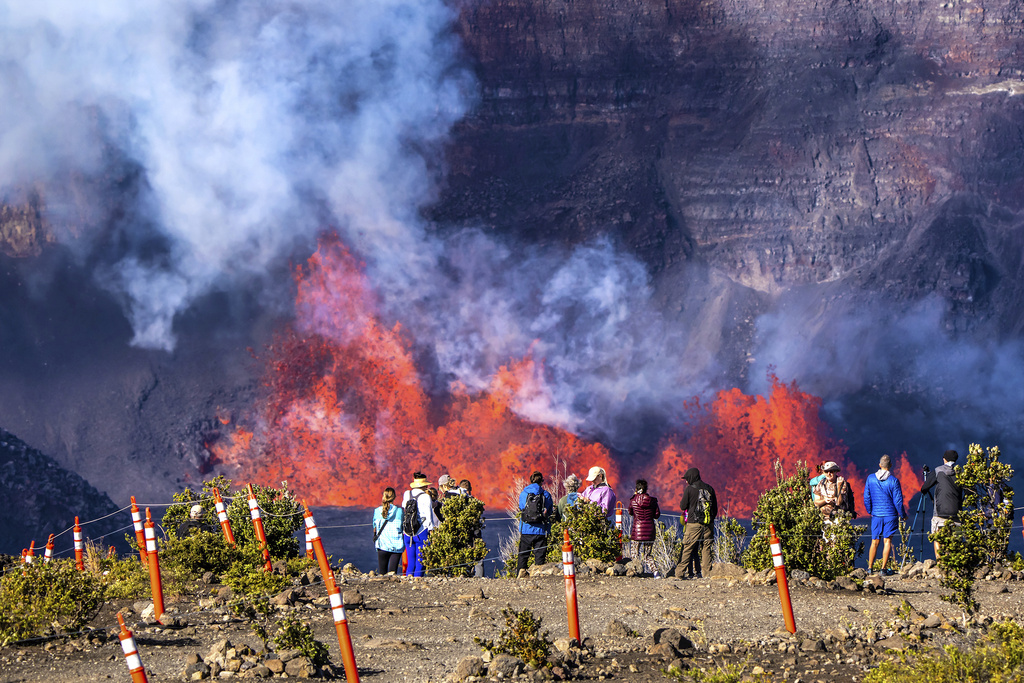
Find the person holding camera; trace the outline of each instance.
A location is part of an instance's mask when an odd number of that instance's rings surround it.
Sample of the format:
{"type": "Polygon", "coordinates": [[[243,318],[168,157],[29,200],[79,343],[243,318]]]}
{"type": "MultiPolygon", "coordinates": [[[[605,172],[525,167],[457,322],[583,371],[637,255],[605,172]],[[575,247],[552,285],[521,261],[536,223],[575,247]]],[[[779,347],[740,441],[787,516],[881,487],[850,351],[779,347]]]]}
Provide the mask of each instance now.
{"type": "MultiPolygon", "coordinates": [[[[958,514],[961,508],[962,494],[961,488],[957,482],[954,467],[958,457],[958,452],[954,450],[946,450],[943,456],[943,464],[939,466],[932,472],[925,466],[924,470],[925,480],[920,490],[922,494],[929,494],[934,488],[934,510],[931,522],[931,534],[934,534],[951,519],[958,514]]],[[[933,541],[936,560],[940,559],[940,545],[937,541],[933,541]]]]}

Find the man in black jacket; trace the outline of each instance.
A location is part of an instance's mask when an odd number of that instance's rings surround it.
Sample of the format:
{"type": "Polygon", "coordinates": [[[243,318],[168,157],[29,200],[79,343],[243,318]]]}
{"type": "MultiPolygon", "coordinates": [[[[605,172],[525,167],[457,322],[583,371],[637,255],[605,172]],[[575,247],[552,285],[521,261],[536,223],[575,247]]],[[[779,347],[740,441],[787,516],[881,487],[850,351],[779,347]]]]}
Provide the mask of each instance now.
{"type": "Polygon", "coordinates": [[[688,484],[684,490],[680,505],[685,519],[681,565],[685,567],[690,566],[691,559],[700,549],[700,558],[701,576],[706,577],[710,576],[712,561],[712,544],[714,536],[714,521],[717,516],[717,498],[713,488],[701,480],[698,468],[689,468],[683,478],[688,484]]]}
{"type": "MultiPolygon", "coordinates": [[[[943,456],[943,464],[927,475],[921,489],[921,494],[926,494],[934,487],[934,511],[931,523],[931,533],[933,534],[960,511],[962,496],[961,488],[956,481],[955,472],[953,468],[958,458],[958,452],[954,450],[946,450],[943,456]]],[[[940,544],[934,540],[934,549],[937,561],[940,556],[940,544]]]]}

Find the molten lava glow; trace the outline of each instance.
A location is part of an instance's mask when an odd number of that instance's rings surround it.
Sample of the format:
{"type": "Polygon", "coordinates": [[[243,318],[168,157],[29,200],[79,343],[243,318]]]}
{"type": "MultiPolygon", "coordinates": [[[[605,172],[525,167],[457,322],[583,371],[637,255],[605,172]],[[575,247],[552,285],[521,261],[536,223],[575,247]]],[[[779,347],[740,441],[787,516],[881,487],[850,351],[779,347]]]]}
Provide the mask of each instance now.
{"type": "Polygon", "coordinates": [[[253,421],[255,428],[237,427],[234,434],[208,446],[216,461],[232,467],[236,479],[271,485],[287,480],[291,488],[312,505],[378,505],[384,486],[405,490],[415,470],[424,471],[432,482],[443,472],[472,481],[474,494],[490,506],[503,507],[514,477],[526,478],[534,468],[550,473],[559,457],[570,471],[584,471],[596,463],[615,473],[608,451],[558,428],[534,424],[517,416],[512,407],[538,400],[540,370],[531,358],[501,368],[488,391],[474,396],[454,385],[447,408],[432,407],[399,326],[384,327],[377,316],[376,304],[359,264],[337,240],[323,242],[308,264],[297,272],[297,321],[295,327],[283,334],[269,350],[265,403],[253,421]]]}
{"type": "MultiPolygon", "coordinates": [[[[687,406],[692,429],[687,435],[666,438],[652,466],[647,469],[648,481],[659,483],[658,491],[670,501],[675,505],[684,487],[682,476],[689,467],[698,467],[703,478],[717,490],[720,514],[749,519],[761,492],[775,485],[776,479],[774,464],[778,460],[786,476],[795,473],[802,461],[813,471],[815,465],[831,460],[840,466],[842,474],[853,486],[859,514],[864,515],[862,496],[866,475],[846,459],[847,447],[833,436],[830,428],[820,417],[821,399],[800,391],[795,381],[787,385],[771,374],[772,389],[769,397],[749,396],[737,389],[719,392],[709,406],[696,401],[687,406]]],[[[904,453],[894,460],[894,473],[899,477],[906,501],[918,490],[921,484],[904,453]]]]}
{"type": "MultiPolygon", "coordinates": [[[[286,480],[299,497],[314,505],[378,505],[385,486],[405,491],[414,471],[423,471],[433,483],[443,473],[472,481],[474,494],[490,507],[505,508],[514,479],[527,479],[532,471],[576,473],[582,477],[592,465],[603,466],[622,499],[627,501],[632,482],[622,480],[607,448],[581,439],[559,427],[531,423],[516,412],[554,415],[542,364],[529,356],[499,368],[486,391],[473,393],[454,383],[442,400],[427,395],[402,327],[382,324],[377,303],[360,264],[337,239],[329,239],[297,272],[296,322],[266,351],[265,397],[253,414],[235,424],[232,432],[207,445],[215,463],[227,469],[236,480],[276,486],[286,480]]],[[[834,459],[861,496],[865,476],[846,460],[846,448],[820,418],[821,400],[773,377],[770,397],[748,396],[737,389],[720,392],[710,405],[688,404],[691,429],[685,436],[666,439],[651,465],[640,470],[668,513],[675,510],[682,488],[681,476],[690,465],[700,467],[704,479],[717,488],[722,514],[749,518],[760,492],[775,484],[774,461],[792,474],[801,460],[811,465],[834,459]]],[[[920,484],[903,455],[895,468],[908,494],[920,484]]]]}

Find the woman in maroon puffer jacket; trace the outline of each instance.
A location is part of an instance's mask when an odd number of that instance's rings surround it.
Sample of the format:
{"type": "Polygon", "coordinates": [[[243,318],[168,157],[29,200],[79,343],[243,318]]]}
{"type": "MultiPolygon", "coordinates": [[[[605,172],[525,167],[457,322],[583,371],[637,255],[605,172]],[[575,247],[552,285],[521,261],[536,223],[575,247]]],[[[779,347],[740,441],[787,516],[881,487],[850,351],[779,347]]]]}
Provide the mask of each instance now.
{"type": "Polygon", "coordinates": [[[639,560],[642,564],[642,571],[647,572],[649,566],[653,573],[655,568],[652,557],[653,546],[656,535],[655,520],[661,517],[657,499],[647,494],[648,485],[646,480],[641,479],[636,482],[635,493],[630,500],[628,511],[633,518],[630,535],[630,556],[635,560],[639,560]]]}

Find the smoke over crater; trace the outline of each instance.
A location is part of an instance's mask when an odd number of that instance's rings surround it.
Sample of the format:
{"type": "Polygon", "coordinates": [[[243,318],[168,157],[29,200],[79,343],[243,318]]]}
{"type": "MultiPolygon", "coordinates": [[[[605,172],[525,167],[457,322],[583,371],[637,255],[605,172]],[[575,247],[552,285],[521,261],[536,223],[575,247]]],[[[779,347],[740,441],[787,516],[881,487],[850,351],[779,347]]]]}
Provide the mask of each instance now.
{"type": "MultiPolygon", "coordinates": [[[[393,483],[404,475],[402,455],[409,448],[437,466],[469,467],[498,452],[498,481],[546,450],[605,463],[623,477],[689,461],[765,470],[769,451],[791,464],[802,458],[847,457],[866,472],[882,450],[930,461],[939,446],[992,439],[1008,450],[1021,444],[1014,417],[1022,410],[1020,322],[1008,316],[1021,296],[1019,218],[988,186],[964,189],[977,157],[956,168],[904,129],[869,130],[868,111],[904,106],[907,120],[954,119],[964,106],[936,91],[936,114],[912,95],[942,80],[897,58],[907,41],[868,40],[864,23],[852,21],[856,42],[828,48],[801,43],[812,31],[755,49],[763,15],[659,17],[660,5],[640,24],[617,7],[595,23],[574,8],[562,36],[539,14],[535,43],[523,44],[517,7],[432,0],[329,2],[191,0],[143,7],[119,0],[86,9],[73,2],[0,3],[0,98],[12,104],[0,110],[0,200],[38,206],[51,236],[121,307],[130,330],[123,374],[107,377],[115,361],[89,368],[125,417],[125,434],[144,423],[144,436],[121,436],[110,457],[150,460],[158,476],[195,478],[220,465],[314,482],[323,471],[393,483]],[[219,314],[218,296],[280,315],[253,354],[282,371],[242,365],[239,350],[216,337],[224,327],[268,324],[219,314]],[[643,40],[667,26],[684,38],[643,40]],[[756,59],[766,75],[762,84],[747,71],[756,59]],[[223,357],[229,379],[207,372],[223,357]],[[791,82],[798,100],[775,88],[791,82]]],[[[81,472],[88,471],[102,431],[85,408],[41,426],[25,413],[11,419],[81,472]]],[[[55,396],[86,373],[62,357],[63,375],[49,384],[8,372],[5,394],[55,396]]],[[[1007,107],[999,129],[1012,139],[1020,105],[985,102],[974,125],[989,125],[1007,107]]],[[[70,288],[57,264],[39,299],[60,300],[70,288]]],[[[10,349],[28,349],[35,341],[27,328],[3,330],[10,349]]],[[[8,278],[19,286],[44,270],[33,262],[8,278]]],[[[60,354],[39,352],[39,368],[60,354]]]]}

